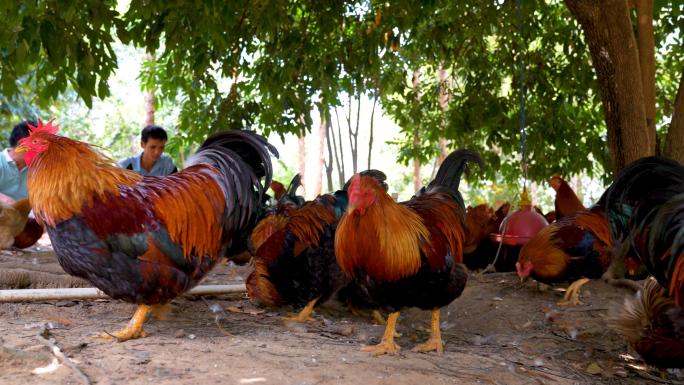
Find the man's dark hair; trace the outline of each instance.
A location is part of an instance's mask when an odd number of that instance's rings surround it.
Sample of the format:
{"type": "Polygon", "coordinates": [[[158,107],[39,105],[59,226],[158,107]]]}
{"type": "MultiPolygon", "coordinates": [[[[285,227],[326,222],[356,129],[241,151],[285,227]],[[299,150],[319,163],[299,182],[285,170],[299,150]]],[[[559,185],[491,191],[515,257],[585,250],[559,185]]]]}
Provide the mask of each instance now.
{"type": "Polygon", "coordinates": [[[147,143],[147,142],[150,137],[154,139],[163,140],[169,140],[165,129],[160,126],[154,125],[148,125],[142,130],[141,135],[141,139],[143,143],[147,143]]]}
{"type": "Polygon", "coordinates": [[[36,123],[32,121],[24,121],[26,122],[21,122],[15,125],[9,139],[10,143],[10,147],[16,147],[21,139],[28,137],[30,133],[28,125],[29,124],[34,127],[38,127],[36,123]]]}

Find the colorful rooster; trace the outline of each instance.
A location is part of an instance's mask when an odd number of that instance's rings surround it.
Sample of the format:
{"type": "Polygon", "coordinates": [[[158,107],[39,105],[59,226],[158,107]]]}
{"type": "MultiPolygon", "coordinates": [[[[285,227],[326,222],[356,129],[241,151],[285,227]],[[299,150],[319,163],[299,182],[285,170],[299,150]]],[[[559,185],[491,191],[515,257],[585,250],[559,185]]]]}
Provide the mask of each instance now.
{"type": "Polygon", "coordinates": [[[126,328],[116,333],[103,333],[98,337],[115,338],[119,341],[146,336],[143,323],[151,306],[164,304],[196,285],[216,263],[224,248],[248,235],[254,227],[264,189],[260,179],[269,186],[272,172],[268,149],[277,155],[276,151],[263,137],[248,131],[230,131],[216,133],[204,141],[184,171],[161,177],[143,177],[134,172],[121,169],[110,159],[95,151],[91,145],[56,135],[59,128],[51,123],[33,128],[30,136],[20,141],[17,152],[25,152],[26,163],[30,167],[27,183],[30,203],[39,222],[47,227],[59,263],[69,274],[84,278],[113,298],[139,304],[138,309],[126,328]]]}
{"type": "Polygon", "coordinates": [[[338,263],[349,278],[360,295],[375,308],[384,308],[390,311],[384,335],[380,345],[362,348],[377,354],[394,354],[401,348],[394,342],[396,324],[400,310],[406,307],[418,307],[432,312],[432,326],[429,340],[415,349],[423,351],[437,350],[440,354],[443,349],[439,326],[440,308],[449,304],[463,292],[467,279],[467,269],[462,263],[462,251],[465,235],[466,209],[462,197],[458,190],[460,180],[468,161],[477,163],[483,168],[483,163],[477,154],[467,150],[458,150],[449,155],[444,161],[435,178],[428,186],[421,189],[412,200],[396,204],[377,180],[367,176],[355,175],[349,189],[349,207],[339,223],[335,240],[335,248],[338,263]]]}
{"type": "MultiPolygon", "coordinates": [[[[304,322],[311,319],[311,314],[315,305],[323,302],[336,292],[348,284],[349,280],[338,265],[335,256],[334,240],[338,223],[348,206],[347,183],[341,190],[331,194],[321,195],[295,212],[283,228],[275,232],[257,249],[255,271],[246,279],[246,285],[251,296],[258,299],[267,306],[274,307],[289,305],[303,309],[297,317],[285,318],[286,321],[304,322]]],[[[385,174],[376,170],[368,170],[361,173],[377,181],[386,192],[385,174]]]]}

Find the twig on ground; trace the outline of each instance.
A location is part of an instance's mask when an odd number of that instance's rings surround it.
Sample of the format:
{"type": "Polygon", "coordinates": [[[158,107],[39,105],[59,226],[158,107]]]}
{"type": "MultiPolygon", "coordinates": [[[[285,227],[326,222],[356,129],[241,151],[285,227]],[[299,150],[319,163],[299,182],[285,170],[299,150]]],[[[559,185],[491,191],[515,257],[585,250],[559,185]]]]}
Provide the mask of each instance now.
{"type": "Polygon", "coordinates": [[[8,348],[0,345],[0,351],[15,358],[20,359],[31,359],[41,361],[49,361],[51,356],[41,353],[31,352],[23,350],[8,348]]]}
{"type": "Polygon", "coordinates": [[[219,329],[223,334],[227,336],[234,337],[234,335],[230,333],[223,329],[219,322],[219,318],[217,315],[216,320],[216,322],[215,322],[219,329]]]}
{"type": "Polygon", "coordinates": [[[87,385],[90,385],[91,383],[87,376],[81,372],[77,365],[70,361],[53,342],[49,340],[49,330],[47,324],[43,324],[42,328],[36,336],[36,339],[41,343],[49,348],[55,356],[59,358],[66,365],[87,385]]]}

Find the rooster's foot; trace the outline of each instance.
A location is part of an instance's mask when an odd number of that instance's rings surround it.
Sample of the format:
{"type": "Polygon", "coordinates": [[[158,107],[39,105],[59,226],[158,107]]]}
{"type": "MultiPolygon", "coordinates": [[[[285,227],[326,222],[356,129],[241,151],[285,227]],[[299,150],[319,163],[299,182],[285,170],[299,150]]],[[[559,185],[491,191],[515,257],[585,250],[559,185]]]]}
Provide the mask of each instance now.
{"type": "Polygon", "coordinates": [[[348,300],[347,303],[345,310],[350,312],[355,316],[364,316],[368,317],[369,315],[366,313],[362,311],[352,304],[351,300],[348,300]]]}
{"type": "Polygon", "coordinates": [[[315,319],[310,316],[315,313],[313,309],[318,299],[318,297],[312,301],[306,305],[306,306],[298,315],[292,314],[288,314],[289,317],[284,317],[282,318],[284,322],[297,322],[304,323],[309,321],[311,322],[315,322],[315,319]]]}
{"type": "Polygon", "coordinates": [[[400,312],[394,312],[389,315],[385,332],[381,341],[380,344],[374,346],[362,347],[361,351],[369,352],[373,352],[375,356],[386,354],[396,354],[401,349],[399,345],[394,342],[395,336],[398,336],[395,329],[397,320],[400,312]]]}
{"type": "Polygon", "coordinates": [[[386,354],[393,354],[391,355],[397,354],[401,347],[393,341],[393,337],[391,340],[387,340],[384,338],[378,345],[363,347],[359,350],[366,352],[373,352],[375,356],[386,354]]]}
{"type": "Polygon", "coordinates": [[[419,352],[427,352],[435,350],[441,355],[443,352],[443,345],[440,337],[435,337],[431,336],[427,342],[420,344],[414,348],[414,351],[419,352]]]}
{"type": "Polygon", "coordinates": [[[439,327],[440,311],[439,309],[435,309],[431,311],[431,331],[430,336],[428,341],[424,343],[417,346],[414,351],[418,352],[422,351],[426,352],[436,350],[438,354],[442,355],[443,349],[443,344],[441,339],[441,335],[439,327]]]}
{"type": "Polygon", "coordinates": [[[582,285],[583,285],[590,280],[586,277],[576,281],[571,284],[568,288],[564,296],[564,300],[557,303],[558,306],[575,306],[582,305],[582,303],[579,299],[579,291],[582,285]]]}
{"type": "Polygon", "coordinates": [[[102,333],[93,337],[98,338],[116,339],[119,343],[130,339],[142,338],[147,337],[147,333],[143,329],[143,324],[150,309],[150,306],[142,304],[138,308],[132,319],[129,322],[125,329],[114,333],[102,333]]]}

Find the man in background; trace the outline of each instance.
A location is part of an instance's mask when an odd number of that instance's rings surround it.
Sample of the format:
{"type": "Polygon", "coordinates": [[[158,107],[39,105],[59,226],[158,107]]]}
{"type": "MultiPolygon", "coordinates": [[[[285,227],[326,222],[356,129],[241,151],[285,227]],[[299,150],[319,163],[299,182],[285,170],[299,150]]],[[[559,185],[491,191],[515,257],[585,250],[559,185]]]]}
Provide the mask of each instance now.
{"type": "Polygon", "coordinates": [[[28,124],[35,127],[37,126],[35,122],[29,121],[19,123],[14,127],[10,137],[10,148],[3,150],[0,156],[0,203],[5,204],[10,204],[21,199],[28,198],[28,192],[26,184],[28,172],[28,168],[25,161],[25,153],[17,153],[15,150],[20,140],[30,135],[28,124]]]}
{"type": "Polygon", "coordinates": [[[167,133],[162,127],[154,125],[148,125],[141,131],[141,145],[143,152],[139,155],[124,159],[119,162],[122,168],[132,170],[137,172],[144,176],[157,176],[170,174],[178,171],[173,161],[170,156],[164,154],[165,146],[168,139],[167,133]]]}

